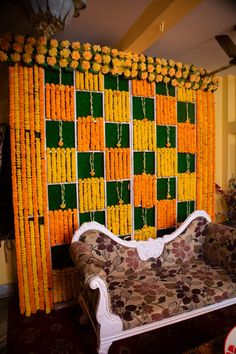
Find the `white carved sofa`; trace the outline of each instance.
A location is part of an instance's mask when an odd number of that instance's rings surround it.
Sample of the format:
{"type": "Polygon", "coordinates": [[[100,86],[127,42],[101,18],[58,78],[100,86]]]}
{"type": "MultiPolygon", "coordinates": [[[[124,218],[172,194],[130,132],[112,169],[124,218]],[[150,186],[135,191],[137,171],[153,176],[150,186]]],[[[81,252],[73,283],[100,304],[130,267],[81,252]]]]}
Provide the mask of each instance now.
{"type": "Polygon", "coordinates": [[[74,235],[71,246],[71,255],[78,270],[81,293],[79,301],[87,315],[91,319],[98,338],[98,354],[106,354],[113,341],[145,332],[231,305],[236,303],[236,230],[226,226],[212,223],[208,214],[203,211],[194,211],[174,233],[153,240],[143,241],[124,241],[113,234],[102,225],[95,222],[84,223],[74,235]]]}

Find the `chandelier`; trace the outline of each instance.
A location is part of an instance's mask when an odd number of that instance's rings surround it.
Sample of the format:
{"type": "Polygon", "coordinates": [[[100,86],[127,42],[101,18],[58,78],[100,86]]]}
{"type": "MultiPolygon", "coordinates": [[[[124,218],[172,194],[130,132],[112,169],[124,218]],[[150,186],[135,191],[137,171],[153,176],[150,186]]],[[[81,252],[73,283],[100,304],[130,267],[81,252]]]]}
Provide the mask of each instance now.
{"type": "Polygon", "coordinates": [[[22,4],[26,11],[29,18],[30,23],[32,27],[35,31],[37,35],[44,36],[49,38],[59,32],[64,30],[66,26],[70,23],[73,17],[78,17],[81,10],[85,9],[87,5],[87,0],[19,0],[18,3],[22,4]]]}

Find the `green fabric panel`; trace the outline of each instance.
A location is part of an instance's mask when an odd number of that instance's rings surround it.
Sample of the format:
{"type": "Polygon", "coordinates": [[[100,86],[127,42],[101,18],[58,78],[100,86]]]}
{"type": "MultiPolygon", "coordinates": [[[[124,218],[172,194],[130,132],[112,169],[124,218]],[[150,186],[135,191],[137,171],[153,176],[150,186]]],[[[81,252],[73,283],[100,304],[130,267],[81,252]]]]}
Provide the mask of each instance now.
{"type": "MultiPolygon", "coordinates": [[[[167,186],[168,178],[158,178],[157,181],[157,200],[162,200],[167,198],[167,190],[168,190],[167,186]]],[[[175,199],[176,195],[176,178],[170,178],[170,191],[171,199],[175,199]]]]}
{"type": "Polygon", "coordinates": [[[111,146],[112,148],[117,147],[118,137],[118,129],[120,129],[122,138],[121,139],[121,146],[119,146],[123,148],[127,148],[130,146],[129,141],[129,124],[122,124],[121,127],[119,123],[105,123],[105,129],[106,147],[110,148],[111,146]]]}
{"type": "MultiPolygon", "coordinates": [[[[142,152],[134,152],[134,175],[138,175],[143,173],[144,171],[143,161],[144,157],[144,153],[142,152]]],[[[154,174],[155,172],[155,153],[153,152],[147,152],[145,153],[146,159],[146,173],[149,174],[154,174]]]]}
{"type": "MultiPolygon", "coordinates": [[[[162,82],[156,84],[156,94],[166,95],[167,97],[167,91],[166,84],[162,82]]],[[[171,85],[167,85],[169,94],[169,96],[175,96],[175,87],[171,85]]]]}
{"type": "MultiPolygon", "coordinates": [[[[56,184],[54,185],[49,185],[48,188],[48,196],[49,210],[58,210],[62,208],[60,208],[61,200],[61,186],[60,184],[56,184]]],[[[64,184],[65,186],[65,196],[66,208],[64,209],[72,209],[77,208],[76,189],[76,185],[75,183],[71,184],[64,184]]]]}
{"type": "Polygon", "coordinates": [[[78,171],[78,178],[83,178],[81,179],[95,177],[104,177],[104,154],[99,152],[94,153],[94,163],[95,175],[93,176],[90,175],[90,159],[91,153],[83,152],[81,152],[77,154],[77,159],[78,165],[77,163],[78,171]]]}
{"type": "MultiPolygon", "coordinates": [[[[188,215],[187,214],[187,202],[178,202],[177,209],[177,222],[182,222],[186,219],[188,215]]],[[[192,201],[188,204],[190,204],[190,212],[191,214],[194,210],[194,201],[192,201]]]]}
{"type": "Polygon", "coordinates": [[[149,120],[154,120],[154,99],[152,98],[143,98],[145,100],[145,104],[146,116],[145,118],[144,115],[142,105],[142,99],[141,97],[134,97],[136,96],[132,97],[133,103],[133,119],[138,119],[142,120],[142,119],[146,118],[149,120]]]}
{"type": "Polygon", "coordinates": [[[104,75],[104,87],[105,89],[109,89],[121,91],[129,91],[129,81],[126,79],[120,78],[119,76],[117,77],[111,76],[108,74],[106,75],[104,75]],[[118,79],[118,84],[117,82],[118,79]]]}
{"type": "MultiPolygon", "coordinates": [[[[137,230],[141,229],[144,226],[142,214],[142,209],[144,210],[143,208],[139,207],[135,207],[137,208],[134,208],[134,229],[137,230]]],[[[147,225],[150,226],[155,226],[155,208],[151,208],[147,209],[147,225]]]]}
{"type": "Polygon", "coordinates": [[[190,119],[190,123],[194,124],[195,122],[195,108],[193,103],[179,102],[177,102],[177,121],[180,123],[185,123],[187,118],[187,104],[188,106],[188,114],[190,119]]]}
{"type": "MultiPolygon", "coordinates": [[[[91,116],[90,97],[90,92],[81,92],[77,91],[76,94],[76,116],[79,117],[84,117],[91,116]]],[[[93,112],[93,117],[103,117],[103,112],[102,105],[103,107],[102,97],[102,93],[92,92],[93,112]]]]}
{"type": "MultiPolygon", "coordinates": [[[[167,126],[162,126],[158,125],[156,129],[156,135],[157,147],[161,148],[166,147],[167,139],[167,126]]],[[[170,140],[171,146],[169,147],[173,148],[176,147],[176,127],[172,126],[170,126],[170,140]]]]}
{"type": "Polygon", "coordinates": [[[61,269],[65,267],[73,267],[74,265],[74,264],[70,256],[69,249],[70,245],[66,244],[62,245],[59,245],[51,247],[51,253],[52,265],[52,269],[61,269]]]}
{"type": "MultiPolygon", "coordinates": [[[[59,137],[59,122],[57,121],[46,121],[46,146],[52,148],[52,147],[56,148],[58,147],[59,137]]],[[[63,140],[64,144],[63,144],[62,148],[73,148],[75,147],[74,122],[62,122],[62,132],[63,140]]]]}
{"type": "MultiPolygon", "coordinates": [[[[183,173],[187,172],[187,154],[185,153],[178,153],[178,173],[183,173]]],[[[193,154],[189,154],[190,160],[190,172],[194,172],[195,170],[195,155],[193,154]]]]}
{"type": "Polygon", "coordinates": [[[97,211],[93,213],[80,213],[79,216],[79,223],[80,225],[85,222],[89,222],[94,220],[95,221],[103,225],[105,225],[105,212],[103,211],[97,211]]]}
{"type": "MultiPolygon", "coordinates": [[[[119,202],[117,192],[117,186],[120,193],[121,191],[121,182],[119,181],[116,182],[108,182],[106,183],[107,203],[108,206],[115,205],[117,205],[119,202]]],[[[125,205],[130,203],[130,191],[129,187],[130,185],[130,181],[123,181],[122,194],[122,199],[125,205]]]]}
{"type": "Polygon", "coordinates": [[[167,234],[170,234],[176,230],[176,228],[165,228],[167,229],[163,229],[157,230],[157,237],[161,237],[167,234]]]}
{"type": "MultiPolygon", "coordinates": [[[[46,70],[45,68],[45,83],[50,83],[59,84],[60,78],[59,70],[56,70],[47,68],[46,70]]],[[[73,86],[74,81],[73,76],[73,71],[69,71],[61,70],[61,83],[65,85],[69,85],[73,86]]]]}

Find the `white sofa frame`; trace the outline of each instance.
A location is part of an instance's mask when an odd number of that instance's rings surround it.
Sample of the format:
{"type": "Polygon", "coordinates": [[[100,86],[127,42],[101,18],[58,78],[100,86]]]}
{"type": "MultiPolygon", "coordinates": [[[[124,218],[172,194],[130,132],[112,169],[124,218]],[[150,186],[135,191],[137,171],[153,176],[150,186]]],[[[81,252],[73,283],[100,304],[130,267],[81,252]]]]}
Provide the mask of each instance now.
{"type": "MultiPolygon", "coordinates": [[[[100,276],[92,276],[89,280],[88,284],[91,289],[99,289],[99,297],[96,312],[96,318],[99,325],[97,327],[93,324],[98,340],[98,354],[107,354],[112,343],[115,341],[169,325],[198,316],[206,313],[232,305],[236,303],[236,298],[227,299],[218,303],[167,318],[154,322],[126,330],[124,330],[120,317],[112,313],[109,305],[110,301],[106,285],[100,276]]],[[[170,242],[180,235],[193,220],[198,217],[204,217],[209,223],[211,220],[210,216],[205,211],[197,210],[192,213],[182,224],[177,230],[172,233],[161,238],[153,239],[150,238],[146,241],[126,241],[119,238],[111,232],[103,225],[96,222],[89,222],[82,224],[73,236],[72,243],[78,241],[80,237],[85,231],[94,230],[98,230],[125,247],[136,248],[141,260],[146,260],[151,257],[157,258],[162,254],[165,244],[170,242]]],[[[84,312],[85,310],[87,315],[91,320],[91,316],[86,305],[85,299],[80,296],[79,301],[84,312]]]]}

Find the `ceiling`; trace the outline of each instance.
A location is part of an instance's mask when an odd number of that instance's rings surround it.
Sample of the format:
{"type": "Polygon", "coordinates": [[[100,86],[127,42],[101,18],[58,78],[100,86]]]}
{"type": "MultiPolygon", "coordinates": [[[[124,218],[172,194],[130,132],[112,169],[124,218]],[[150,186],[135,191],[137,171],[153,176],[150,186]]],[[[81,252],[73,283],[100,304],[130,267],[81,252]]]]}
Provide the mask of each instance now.
{"type": "MultiPolygon", "coordinates": [[[[162,58],[171,59],[185,63],[193,64],[199,67],[203,67],[211,71],[228,64],[229,58],[213,37],[218,34],[228,34],[236,45],[236,32],[234,28],[236,24],[236,0],[193,0],[189,1],[183,0],[122,0],[117,1],[103,0],[88,0],[87,8],[81,12],[80,16],[73,19],[69,26],[63,32],[55,37],[59,39],[78,40],[82,43],[88,42],[116,47],[123,50],[141,51],[148,55],[162,58]],[[188,8],[184,9],[184,4],[188,4],[188,8]],[[160,26],[163,22],[163,32],[160,26]]],[[[24,34],[34,34],[23,11],[9,1],[1,2],[0,24],[0,33],[9,32],[24,34]]],[[[236,75],[236,65],[227,70],[220,73],[222,76],[228,74],[236,75]]]]}

